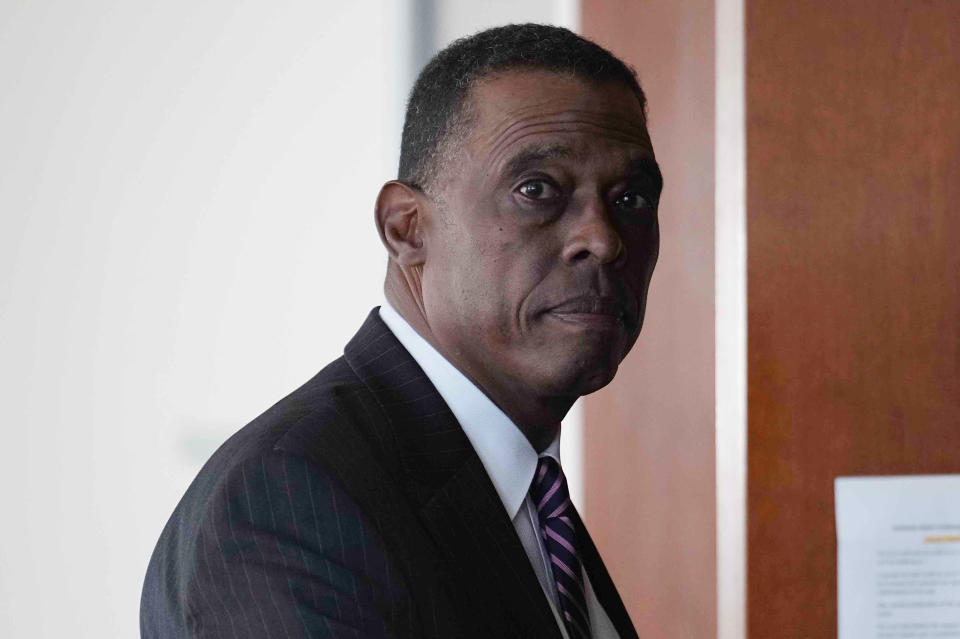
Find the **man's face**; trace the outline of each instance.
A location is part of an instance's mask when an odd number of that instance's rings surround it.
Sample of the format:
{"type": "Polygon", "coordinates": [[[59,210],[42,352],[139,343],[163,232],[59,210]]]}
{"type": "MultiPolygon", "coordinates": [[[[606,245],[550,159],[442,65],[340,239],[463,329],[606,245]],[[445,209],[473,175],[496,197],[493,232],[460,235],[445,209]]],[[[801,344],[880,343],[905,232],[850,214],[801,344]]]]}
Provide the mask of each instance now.
{"type": "Polygon", "coordinates": [[[657,209],[661,179],[638,100],[627,87],[613,83],[599,85],[544,71],[512,71],[481,80],[470,93],[473,114],[463,143],[454,150],[436,182],[430,213],[422,221],[428,251],[422,274],[423,302],[430,328],[444,354],[483,388],[528,393],[537,398],[575,398],[606,385],[640,334],[647,290],[657,258],[659,243],[657,209]]]}

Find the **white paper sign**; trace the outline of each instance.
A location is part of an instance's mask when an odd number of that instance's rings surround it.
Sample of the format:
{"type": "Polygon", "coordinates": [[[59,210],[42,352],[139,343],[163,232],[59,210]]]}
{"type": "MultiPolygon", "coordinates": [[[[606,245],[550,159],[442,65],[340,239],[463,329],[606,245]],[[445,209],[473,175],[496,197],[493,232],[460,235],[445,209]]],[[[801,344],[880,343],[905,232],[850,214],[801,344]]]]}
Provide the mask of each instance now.
{"type": "Polygon", "coordinates": [[[960,475],[918,475],[879,477],[843,477],[835,479],[835,496],[838,548],[838,639],[960,639],[960,475]]]}

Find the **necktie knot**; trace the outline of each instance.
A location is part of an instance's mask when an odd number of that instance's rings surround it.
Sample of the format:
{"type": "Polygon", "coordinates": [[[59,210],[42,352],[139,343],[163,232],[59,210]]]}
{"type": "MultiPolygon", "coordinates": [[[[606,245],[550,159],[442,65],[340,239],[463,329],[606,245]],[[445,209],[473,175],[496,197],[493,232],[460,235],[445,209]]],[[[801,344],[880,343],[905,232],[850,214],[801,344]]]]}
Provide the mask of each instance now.
{"type": "Polygon", "coordinates": [[[562,517],[569,519],[569,511],[571,507],[569,492],[566,481],[558,462],[550,456],[544,456],[539,459],[537,468],[531,490],[531,495],[539,517],[540,521],[562,517]]]}

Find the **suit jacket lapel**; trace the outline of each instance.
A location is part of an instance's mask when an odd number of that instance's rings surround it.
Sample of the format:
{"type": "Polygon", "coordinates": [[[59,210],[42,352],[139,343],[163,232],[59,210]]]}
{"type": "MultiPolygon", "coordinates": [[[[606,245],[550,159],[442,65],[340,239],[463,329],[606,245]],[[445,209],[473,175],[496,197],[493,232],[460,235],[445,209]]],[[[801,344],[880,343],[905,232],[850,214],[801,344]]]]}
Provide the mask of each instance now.
{"type": "Polygon", "coordinates": [[[386,418],[377,424],[377,435],[399,459],[398,470],[404,491],[436,545],[440,557],[447,564],[453,581],[459,586],[452,595],[470,627],[463,630],[484,637],[561,638],[553,614],[513,526],[487,474],[460,425],[427,376],[380,319],[376,308],[345,350],[345,358],[379,403],[386,418]]]}
{"type": "Polygon", "coordinates": [[[630,618],[594,543],[576,509],[572,512],[576,521],[578,534],[577,539],[578,549],[586,571],[598,601],[605,611],[616,629],[620,639],[637,639],[637,633],[630,618]]]}
{"type": "Polygon", "coordinates": [[[454,476],[423,506],[422,515],[438,546],[451,563],[452,569],[459,572],[468,598],[465,603],[474,611],[471,616],[486,621],[489,627],[480,636],[529,638],[542,637],[560,637],[559,630],[544,594],[515,530],[478,457],[474,454],[454,476]]]}

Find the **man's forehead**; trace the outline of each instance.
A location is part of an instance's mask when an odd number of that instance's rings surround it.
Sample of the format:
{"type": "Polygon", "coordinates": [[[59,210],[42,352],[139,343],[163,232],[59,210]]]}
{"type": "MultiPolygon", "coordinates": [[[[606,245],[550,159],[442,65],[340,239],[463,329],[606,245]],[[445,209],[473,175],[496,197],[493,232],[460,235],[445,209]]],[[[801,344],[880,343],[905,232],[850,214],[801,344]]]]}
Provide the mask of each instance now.
{"type": "Polygon", "coordinates": [[[617,81],[595,82],[570,73],[534,69],[499,72],[478,80],[468,93],[468,100],[474,113],[489,120],[495,125],[501,121],[531,117],[560,110],[577,111],[588,117],[618,119],[631,126],[645,127],[645,116],[638,97],[626,84],[617,81]]]}
{"type": "Polygon", "coordinates": [[[648,148],[653,153],[643,111],[633,91],[621,83],[596,83],[571,75],[538,70],[524,70],[498,74],[480,81],[470,92],[470,130],[466,140],[476,149],[500,155],[509,147],[515,149],[530,144],[531,139],[568,134],[583,133],[616,142],[648,148]]]}

